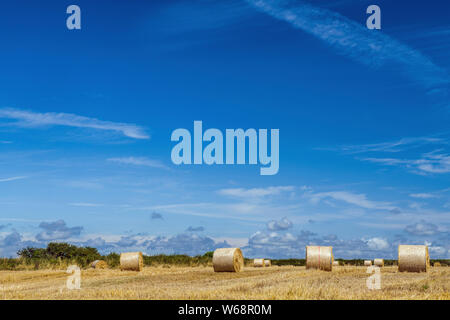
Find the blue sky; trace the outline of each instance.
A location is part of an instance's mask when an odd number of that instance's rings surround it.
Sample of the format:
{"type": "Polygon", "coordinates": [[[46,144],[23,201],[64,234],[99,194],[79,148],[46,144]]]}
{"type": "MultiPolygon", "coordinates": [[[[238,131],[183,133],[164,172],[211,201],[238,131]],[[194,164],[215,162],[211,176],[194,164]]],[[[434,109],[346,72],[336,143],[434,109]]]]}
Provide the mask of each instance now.
{"type": "Polygon", "coordinates": [[[16,1],[4,4],[0,24],[2,47],[0,58],[0,256],[14,256],[17,249],[27,245],[42,246],[53,240],[98,247],[102,252],[140,250],[148,254],[163,253],[199,254],[223,246],[241,246],[246,257],[303,257],[305,244],[333,245],[336,258],[395,258],[398,243],[429,244],[431,258],[450,258],[450,70],[450,45],[449,2],[432,0],[425,5],[409,1],[377,1],[382,13],[382,30],[366,29],[366,9],[373,1],[358,0],[282,1],[267,0],[199,1],[75,1],[16,1]],[[202,120],[204,128],[280,129],[280,169],[277,175],[260,176],[259,165],[174,165],[171,161],[171,133],[178,128],[193,130],[193,121],[202,120]],[[82,13],[82,30],[66,29],[66,7],[77,3],[82,13]]]}

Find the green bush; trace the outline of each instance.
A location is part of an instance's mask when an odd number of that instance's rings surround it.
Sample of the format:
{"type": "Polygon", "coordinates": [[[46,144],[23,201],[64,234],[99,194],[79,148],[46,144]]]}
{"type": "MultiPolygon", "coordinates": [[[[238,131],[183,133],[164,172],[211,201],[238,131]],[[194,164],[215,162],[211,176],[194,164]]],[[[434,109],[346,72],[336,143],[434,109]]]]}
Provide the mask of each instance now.
{"type": "Polygon", "coordinates": [[[79,247],[66,243],[49,243],[46,248],[37,248],[29,247],[22,249],[17,252],[19,256],[26,264],[33,265],[35,269],[40,267],[40,265],[56,265],[67,264],[72,262],[80,266],[85,267],[94,261],[102,257],[96,248],[88,247],[79,247]]]}
{"type": "Polygon", "coordinates": [[[144,256],[144,265],[148,266],[157,265],[173,265],[190,266],[207,265],[212,262],[212,258],[207,255],[199,256],[192,257],[187,255],[166,255],[160,254],[162,255],[148,256],[144,256]]]}
{"type": "Polygon", "coordinates": [[[296,266],[305,266],[306,264],[306,260],[304,259],[275,259],[271,260],[272,265],[283,266],[287,265],[296,266]]]}
{"type": "Polygon", "coordinates": [[[215,251],[209,251],[207,252],[202,256],[206,258],[210,258],[212,259],[214,252],[215,251]]]}
{"type": "Polygon", "coordinates": [[[0,261],[0,270],[15,270],[21,263],[20,259],[8,258],[1,258],[0,261]]]}
{"type": "Polygon", "coordinates": [[[109,267],[114,268],[119,266],[120,264],[120,255],[116,253],[111,253],[101,258],[104,260],[105,260],[109,267]]]}

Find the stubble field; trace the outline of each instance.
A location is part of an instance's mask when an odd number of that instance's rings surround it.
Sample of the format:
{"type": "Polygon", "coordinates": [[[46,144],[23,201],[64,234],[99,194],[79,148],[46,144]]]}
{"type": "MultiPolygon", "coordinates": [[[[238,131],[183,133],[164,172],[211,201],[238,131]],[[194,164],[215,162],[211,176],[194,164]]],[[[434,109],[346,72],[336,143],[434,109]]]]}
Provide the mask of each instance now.
{"type": "Polygon", "coordinates": [[[383,267],[381,273],[381,290],[367,290],[366,279],[371,275],[366,273],[366,267],[343,266],[334,267],[332,272],[327,272],[288,266],[280,267],[275,266],[267,268],[246,268],[242,273],[214,273],[211,267],[147,267],[140,273],[116,270],[81,270],[81,290],[69,290],[65,287],[68,274],[61,270],[15,271],[0,271],[0,299],[112,299],[261,299],[445,299],[450,300],[450,267],[433,267],[426,273],[398,273],[396,267],[383,267]]]}

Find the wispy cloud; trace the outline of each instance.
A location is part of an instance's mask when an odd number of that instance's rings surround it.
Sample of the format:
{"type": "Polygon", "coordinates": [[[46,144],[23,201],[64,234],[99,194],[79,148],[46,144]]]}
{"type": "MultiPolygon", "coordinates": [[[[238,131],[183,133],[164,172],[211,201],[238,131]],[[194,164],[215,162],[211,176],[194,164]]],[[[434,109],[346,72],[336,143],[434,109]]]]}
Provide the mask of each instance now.
{"type": "Polygon", "coordinates": [[[450,156],[447,152],[450,140],[447,133],[443,133],[431,136],[415,137],[404,138],[396,140],[371,144],[353,145],[343,146],[331,149],[323,148],[318,150],[325,150],[340,151],[346,154],[368,154],[355,158],[361,161],[365,161],[387,166],[396,166],[403,167],[416,174],[444,174],[450,172],[450,156]]]}
{"type": "Polygon", "coordinates": [[[336,12],[311,5],[303,1],[275,0],[246,0],[256,8],[278,19],[288,22],[294,27],[302,30],[320,39],[333,48],[339,53],[363,64],[373,67],[379,67],[390,63],[394,63],[402,68],[403,72],[429,90],[441,90],[449,84],[449,77],[446,71],[433,63],[430,59],[418,51],[392,38],[384,33],[369,30],[359,22],[353,21],[336,12]]]}
{"type": "Polygon", "coordinates": [[[229,219],[254,222],[256,221],[266,223],[268,219],[273,218],[275,212],[276,215],[289,216],[297,212],[299,208],[298,204],[273,203],[269,201],[267,202],[259,203],[259,201],[252,202],[248,201],[233,201],[224,203],[218,202],[179,203],[170,204],[145,206],[132,208],[132,210],[151,211],[164,212],[164,214],[184,215],[201,217],[205,217],[217,219],[229,219]]]}
{"type": "Polygon", "coordinates": [[[284,192],[289,192],[294,190],[294,186],[277,186],[275,187],[271,187],[261,188],[253,188],[249,189],[241,188],[236,188],[222,189],[218,191],[219,194],[232,197],[243,198],[260,198],[270,196],[278,195],[284,192]]]}
{"type": "Polygon", "coordinates": [[[414,194],[410,194],[410,197],[422,199],[425,199],[438,198],[438,196],[434,194],[430,193],[416,193],[414,194]]]}
{"type": "Polygon", "coordinates": [[[168,169],[168,167],[161,162],[157,160],[155,160],[143,157],[121,157],[119,158],[110,158],[106,160],[112,162],[122,164],[130,165],[143,166],[157,168],[168,169]]]}
{"type": "Polygon", "coordinates": [[[405,231],[410,234],[418,236],[429,236],[434,235],[441,232],[438,226],[432,223],[422,220],[420,222],[406,226],[405,231]]]}
{"type": "Polygon", "coordinates": [[[402,138],[398,140],[386,142],[370,144],[354,145],[350,145],[339,147],[339,150],[347,153],[351,153],[355,154],[358,153],[379,152],[383,152],[396,153],[404,151],[410,149],[418,148],[427,145],[448,145],[449,143],[447,139],[443,137],[431,137],[412,137],[402,138]]]}
{"type": "Polygon", "coordinates": [[[0,221],[15,222],[31,222],[29,223],[36,222],[40,222],[41,220],[34,219],[30,219],[14,218],[0,218],[0,221]]]}
{"type": "Polygon", "coordinates": [[[104,130],[117,132],[127,137],[135,139],[149,139],[149,136],[142,127],[133,124],[105,121],[93,118],[66,113],[55,113],[51,112],[47,113],[40,113],[31,111],[8,108],[0,109],[0,118],[18,120],[15,122],[8,122],[5,124],[19,127],[30,128],[49,126],[64,126],[82,128],[87,128],[99,130],[104,130]]]}
{"type": "Polygon", "coordinates": [[[361,160],[377,163],[390,166],[403,166],[409,169],[413,172],[419,174],[441,174],[450,173],[450,155],[442,153],[439,153],[439,151],[434,151],[436,152],[424,153],[420,159],[407,159],[385,158],[362,158],[361,160]]]}
{"type": "Polygon", "coordinates": [[[101,207],[105,206],[103,204],[93,203],[86,203],[82,202],[84,203],[69,203],[70,206],[81,207],[101,207]]]}
{"type": "Polygon", "coordinates": [[[392,210],[396,208],[396,207],[387,202],[373,201],[369,200],[365,194],[356,194],[351,192],[343,191],[331,191],[333,192],[311,193],[306,193],[305,196],[309,198],[313,203],[317,203],[324,199],[329,198],[336,200],[341,201],[367,209],[392,210]]]}
{"type": "Polygon", "coordinates": [[[15,176],[17,177],[13,177],[0,179],[0,182],[6,182],[20,180],[28,178],[25,176],[15,176]]]}

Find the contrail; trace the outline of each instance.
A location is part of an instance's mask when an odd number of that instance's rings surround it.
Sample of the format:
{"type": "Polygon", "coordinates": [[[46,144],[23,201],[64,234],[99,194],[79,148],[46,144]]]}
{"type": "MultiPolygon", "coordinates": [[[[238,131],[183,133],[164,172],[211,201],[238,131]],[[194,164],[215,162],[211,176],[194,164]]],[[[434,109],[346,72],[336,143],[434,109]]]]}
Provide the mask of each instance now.
{"type": "Polygon", "coordinates": [[[16,176],[18,177],[13,177],[0,179],[0,182],[6,182],[20,180],[28,178],[25,176],[16,176]]]}
{"type": "Polygon", "coordinates": [[[296,28],[315,36],[333,48],[340,54],[371,67],[380,67],[389,63],[399,66],[402,72],[409,75],[414,81],[422,85],[431,93],[446,93],[450,82],[448,74],[445,70],[436,65],[427,57],[418,51],[377,30],[368,30],[366,26],[345,17],[340,14],[327,9],[316,7],[302,1],[274,0],[245,0],[252,6],[280,20],[286,21],[296,28]]]}

